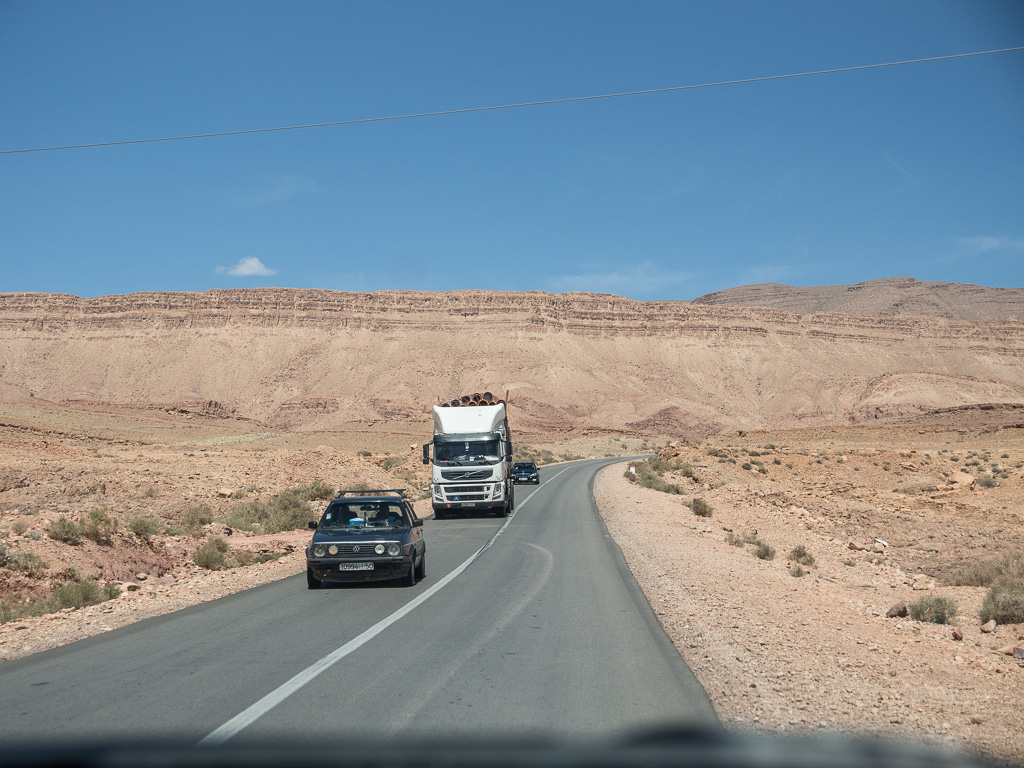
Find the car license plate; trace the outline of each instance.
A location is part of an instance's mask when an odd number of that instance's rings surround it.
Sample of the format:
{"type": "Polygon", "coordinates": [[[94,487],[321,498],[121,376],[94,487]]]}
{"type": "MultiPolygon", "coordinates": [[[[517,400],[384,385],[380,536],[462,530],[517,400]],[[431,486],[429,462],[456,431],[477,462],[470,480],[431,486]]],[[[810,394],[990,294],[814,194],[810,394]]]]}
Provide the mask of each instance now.
{"type": "Polygon", "coordinates": [[[341,571],[365,571],[374,570],[374,562],[356,562],[354,563],[341,563],[339,567],[341,571]]]}

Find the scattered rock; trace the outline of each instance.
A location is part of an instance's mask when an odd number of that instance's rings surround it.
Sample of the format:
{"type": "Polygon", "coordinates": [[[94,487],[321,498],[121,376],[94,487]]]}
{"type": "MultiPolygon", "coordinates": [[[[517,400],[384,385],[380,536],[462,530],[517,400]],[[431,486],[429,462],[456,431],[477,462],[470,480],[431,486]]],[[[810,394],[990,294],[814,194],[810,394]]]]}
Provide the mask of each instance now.
{"type": "Polygon", "coordinates": [[[135,578],[140,581],[144,581],[148,578],[148,574],[143,572],[141,572],[136,574],[135,578]]]}
{"type": "Polygon", "coordinates": [[[956,471],[947,480],[947,485],[951,485],[957,489],[964,489],[973,490],[976,483],[976,478],[969,474],[961,471],[956,471]]]}
{"type": "Polygon", "coordinates": [[[952,634],[952,639],[959,642],[963,640],[963,632],[959,629],[953,629],[952,634]]]}
{"type": "Polygon", "coordinates": [[[984,719],[979,716],[972,716],[970,719],[970,723],[975,725],[979,725],[983,723],[984,719]]]}
{"type": "Polygon", "coordinates": [[[872,547],[872,553],[885,553],[885,547],[881,543],[875,542],[872,547]]]}
{"type": "Polygon", "coordinates": [[[902,618],[908,616],[908,609],[906,604],[901,602],[890,607],[886,614],[886,618],[902,618]]]}
{"type": "Polygon", "coordinates": [[[857,542],[851,541],[848,544],[848,549],[856,551],[862,551],[865,547],[861,544],[857,542]]]}
{"type": "Polygon", "coordinates": [[[216,495],[220,498],[227,498],[231,497],[234,492],[231,488],[219,488],[216,495]]]}
{"type": "Polygon", "coordinates": [[[995,620],[990,620],[981,626],[981,631],[984,633],[992,633],[995,631],[997,624],[995,620]]]}
{"type": "Polygon", "coordinates": [[[1015,649],[1013,645],[1008,645],[993,650],[997,653],[1009,656],[1013,656],[1015,649]]]}
{"type": "Polygon", "coordinates": [[[1024,660],[1024,648],[1017,646],[1019,647],[1014,647],[1013,652],[1013,658],[1018,659],[1024,660]]]}
{"type": "Polygon", "coordinates": [[[936,582],[932,579],[926,578],[924,579],[915,579],[913,585],[913,589],[919,591],[931,590],[935,588],[936,582]]]}

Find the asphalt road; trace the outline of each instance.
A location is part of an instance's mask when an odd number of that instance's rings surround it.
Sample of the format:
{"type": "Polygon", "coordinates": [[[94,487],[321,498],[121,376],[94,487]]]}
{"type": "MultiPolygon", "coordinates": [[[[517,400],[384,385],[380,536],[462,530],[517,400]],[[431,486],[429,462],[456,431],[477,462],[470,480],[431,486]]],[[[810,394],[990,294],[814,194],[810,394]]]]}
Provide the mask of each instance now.
{"type": "Polygon", "coordinates": [[[594,508],[591,489],[594,473],[610,459],[543,468],[541,486],[517,486],[517,512],[508,520],[492,517],[425,522],[428,549],[427,578],[411,589],[385,583],[307,590],[303,574],[0,666],[0,743],[174,738],[209,744],[261,739],[437,737],[548,736],[575,741],[614,737],[667,724],[706,726],[718,723],[707,696],[661,629],[594,508]]]}

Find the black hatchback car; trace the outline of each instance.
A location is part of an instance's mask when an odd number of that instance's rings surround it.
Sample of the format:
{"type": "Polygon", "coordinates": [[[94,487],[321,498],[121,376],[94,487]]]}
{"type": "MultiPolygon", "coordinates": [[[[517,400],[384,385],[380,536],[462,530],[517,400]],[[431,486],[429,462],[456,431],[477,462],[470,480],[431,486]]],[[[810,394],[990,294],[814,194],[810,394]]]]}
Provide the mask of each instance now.
{"type": "Polygon", "coordinates": [[[511,472],[513,483],[528,483],[539,484],[539,472],[535,462],[518,462],[513,465],[511,472]]]}
{"type": "Polygon", "coordinates": [[[328,505],[319,522],[310,522],[309,527],[315,531],[306,552],[308,589],[317,589],[325,582],[340,582],[400,579],[410,587],[425,576],[425,555],[426,545],[423,535],[423,521],[417,517],[403,490],[343,491],[328,505]]]}

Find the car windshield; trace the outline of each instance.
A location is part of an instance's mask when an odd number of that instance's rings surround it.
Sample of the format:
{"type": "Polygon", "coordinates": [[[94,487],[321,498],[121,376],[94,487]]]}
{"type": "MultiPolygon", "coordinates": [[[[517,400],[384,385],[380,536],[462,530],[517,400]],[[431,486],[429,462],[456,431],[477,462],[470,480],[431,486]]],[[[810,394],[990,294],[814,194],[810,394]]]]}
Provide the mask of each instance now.
{"type": "Polygon", "coordinates": [[[530,471],[535,469],[535,465],[531,463],[516,463],[513,468],[515,470],[530,471]]]}
{"type": "Polygon", "coordinates": [[[501,460],[499,440],[495,437],[481,440],[467,440],[438,442],[436,446],[435,459],[439,464],[464,465],[497,463],[501,460]]]}
{"type": "Polygon", "coordinates": [[[330,505],[324,513],[320,522],[320,528],[385,527],[409,527],[410,524],[399,503],[388,501],[336,501],[330,505]]]}

